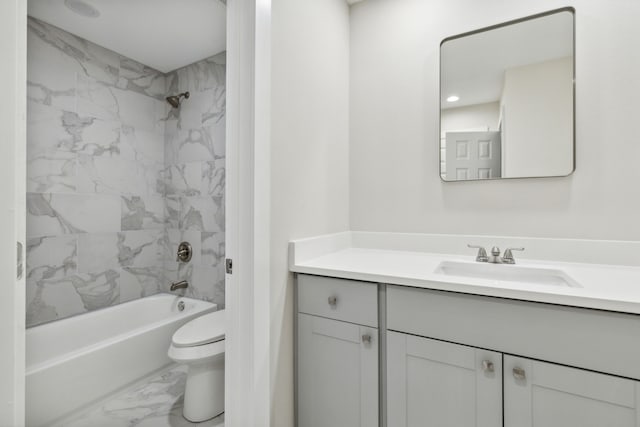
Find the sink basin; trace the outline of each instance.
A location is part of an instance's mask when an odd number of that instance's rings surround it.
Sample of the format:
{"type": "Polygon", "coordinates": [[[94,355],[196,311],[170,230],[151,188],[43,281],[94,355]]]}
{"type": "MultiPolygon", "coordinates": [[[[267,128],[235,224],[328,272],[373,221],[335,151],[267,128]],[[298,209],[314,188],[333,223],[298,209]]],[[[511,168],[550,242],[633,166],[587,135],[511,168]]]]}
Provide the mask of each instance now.
{"type": "Polygon", "coordinates": [[[471,278],[504,282],[516,282],[529,284],[555,286],[568,287],[582,287],[562,270],[546,268],[525,267],[521,266],[504,264],[476,263],[445,261],[439,264],[435,271],[436,274],[440,274],[448,276],[471,278]]]}

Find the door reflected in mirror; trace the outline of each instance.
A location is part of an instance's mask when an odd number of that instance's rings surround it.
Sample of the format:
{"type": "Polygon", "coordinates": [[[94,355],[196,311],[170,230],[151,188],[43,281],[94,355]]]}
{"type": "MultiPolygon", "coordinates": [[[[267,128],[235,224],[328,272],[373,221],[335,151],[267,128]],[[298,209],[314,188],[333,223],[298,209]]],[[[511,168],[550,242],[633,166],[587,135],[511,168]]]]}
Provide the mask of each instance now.
{"type": "Polygon", "coordinates": [[[566,8],[447,38],[441,43],[440,82],[440,174],[443,181],[562,176],[570,175],[575,168],[574,115],[574,9],[566,8]]]}

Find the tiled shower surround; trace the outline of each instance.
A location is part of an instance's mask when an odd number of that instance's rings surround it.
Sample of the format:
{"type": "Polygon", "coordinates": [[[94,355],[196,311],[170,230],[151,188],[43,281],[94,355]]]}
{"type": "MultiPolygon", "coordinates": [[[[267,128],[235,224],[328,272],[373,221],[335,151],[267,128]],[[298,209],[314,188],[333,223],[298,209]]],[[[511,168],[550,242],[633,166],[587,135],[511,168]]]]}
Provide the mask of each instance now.
{"type": "Polygon", "coordinates": [[[190,286],[183,294],[224,305],[225,54],[207,59],[168,74],[162,73],[40,21],[30,18],[28,23],[27,234],[27,325],[31,326],[97,309],[168,290],[171,281],[188,279],[190,286]],[[175,262],[177,244],[185,239],[194,247],[194,258],[187,265],[175,262]],[[164,97],[189,90],[192,96],[178,109],[170,108],[164,97]]]}

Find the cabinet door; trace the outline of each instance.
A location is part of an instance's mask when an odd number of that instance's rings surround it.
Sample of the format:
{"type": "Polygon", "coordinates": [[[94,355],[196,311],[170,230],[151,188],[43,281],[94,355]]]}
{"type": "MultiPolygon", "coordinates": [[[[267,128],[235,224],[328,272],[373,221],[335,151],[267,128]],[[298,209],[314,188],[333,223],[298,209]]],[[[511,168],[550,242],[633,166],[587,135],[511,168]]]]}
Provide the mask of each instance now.
{"type": "Polygon", "coordinates": [[[378,427],[378,329],[319,317],[302,314],[298,314],[298,427],[378,427]]]}
{"type": "Polygon", "coordinates": [[[504,360],[505,427],[640,427],[640,389],[637,381],[626,379],[574,368],[505,355],[504,360]]]}
{"type": "Polygon", "coordinates": [[[388,427],[491,427],[502,426],[502,354],[470,347],[389,331],[387,335],[387,395],[388,427]]]}

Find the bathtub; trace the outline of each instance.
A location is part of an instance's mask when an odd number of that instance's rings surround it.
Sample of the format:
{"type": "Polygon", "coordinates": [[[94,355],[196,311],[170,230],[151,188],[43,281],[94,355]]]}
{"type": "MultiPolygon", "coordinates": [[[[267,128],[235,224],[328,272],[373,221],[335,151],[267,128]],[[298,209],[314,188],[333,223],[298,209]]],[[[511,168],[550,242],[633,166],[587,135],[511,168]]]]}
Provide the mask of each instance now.
{"type": "Polygon", "coordinates": [[[181,325],[202,314],[216,310],[216,304],[168,294],[159,294],[100,310],[30,328],[26,332],[26,426],[33,427],[49,425],[77,410],[171,363],[167,355],[172,335],[181,325]],[[184,302],[184,311],[179,311],[179,302],[184,302]]]}

